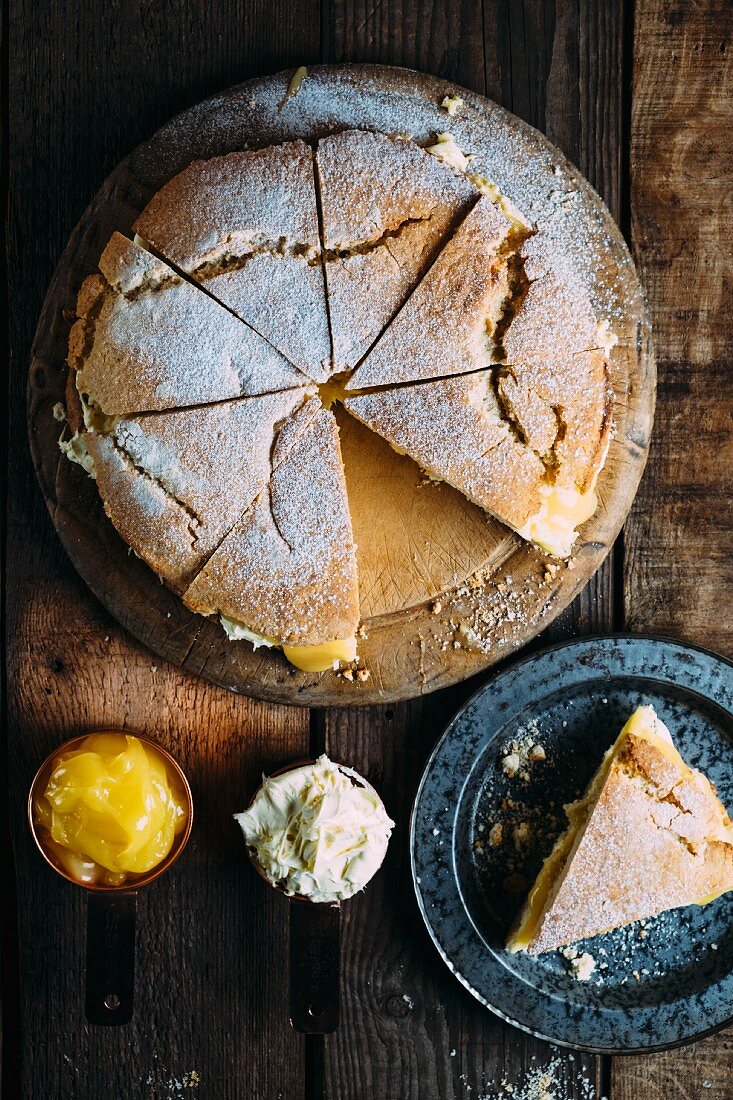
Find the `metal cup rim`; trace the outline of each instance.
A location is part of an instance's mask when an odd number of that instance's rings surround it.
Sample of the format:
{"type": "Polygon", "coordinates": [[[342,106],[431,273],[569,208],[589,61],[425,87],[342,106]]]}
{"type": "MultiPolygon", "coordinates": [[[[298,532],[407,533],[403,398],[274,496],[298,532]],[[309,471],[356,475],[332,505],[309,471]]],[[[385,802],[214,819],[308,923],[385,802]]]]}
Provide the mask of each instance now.
{"type": "Polygon", "coordinates": [[[109,893],[132,892],[151,883],[172,866],[187,845],[192,830],[194,813],[193,798],[189,782],[181,766],[164,746],[147,736],[125,729],[105,727],[91,730],[67,740],[55,748],[45,759],[37,770],[30,786],[27,803],[27,814],[30,831],[37,848],[47,865],[60,876],[79,888],[96,893],[109,893]],[[147,872],[129,877],[118,885],[91,883],[81,883],[54,860],[44,847],[34,818],[33,807],[34,797],[41,782],[50,771],[54,760],[63,752],[78,746],[91,735],[106,733],[117,734],[134,737],[156,751],[171,768],[180,784],[186,802],[187,818],[183,831],[175,837],[170,852],[161,862],[147,872]]]}

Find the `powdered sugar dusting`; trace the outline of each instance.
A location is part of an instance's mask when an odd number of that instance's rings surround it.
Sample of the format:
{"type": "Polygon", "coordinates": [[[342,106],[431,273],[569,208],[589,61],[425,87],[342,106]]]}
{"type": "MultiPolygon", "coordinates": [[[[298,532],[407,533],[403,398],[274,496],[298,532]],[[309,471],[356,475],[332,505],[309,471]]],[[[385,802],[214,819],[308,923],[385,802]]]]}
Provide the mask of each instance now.
{"type": "MultiPolygon", "coordinates": [[[[108,415],[160,410],[217,401],[246,394],[265,393],[302,386],[306,378],[259,335],[189,283],[179,280],[170,268],[171,281],[148,291],[142,281],[131,296],[109,289],[97,317],[91,321],[92,333],[90,349],[77,374],[77,388],[108,415]]],[[[130,251],[137,256],[144,251],[130,241],[130,251]]]]}
{"type": "Polygon", "coordinates": [[[355,554],[335,420],[330,412],[321,408],[300,440],[299,448],[275,469],[269,486],[234,528],[183,597],[192,609],[210,613],[217,611],[263,635],[287,644],[316,644],[354,635],[358,622],[358,598],[355,554]]]}
{"type": "Polygon", "coordinates": [[[271,468],[271,452],[277,424],[303,402],[305,391],[292,391],[180,411],[158,413],[119,422],[108,437],[89,432],[86,437],[98,474],[98,487],[111,521],[130,546],[168,583],[178,589],[185,586],[269,480],[271,468]]]}
{"type": "Polygon", "coordinates": [[[508,292],[506,262],[500,259],[499,252],[511,226],[489,198],[481,198],[443,249],[435,262],[371,353],[349,380],[349,388],[353,389],[461,374],[496,362],[488,320],[500,316],[508,292]]]}
{"type": "Polygon", "coordinates": [[[493,386],[491,370],[433,382],[416,383],[393,390],[363,394],[345,401],[346,409],[391,443],[396,449],[409,455],[432,476],[448,482],[473,501],[511,526],[518,527],[539,507],[539,487],[544,481],[545,467],[533,452],[516,439],[502,416],[493,386]]]}
{"type": "Polygon", "coordinates": [[[362,358],[407,298],[435,258],[449,230],[480,196],[471,183],[463,176],[442,165],[412,142],[396,140],[382,134],[353,130],[320,140],[316,155],[322,215],[328,291],[336,371],[353,366],[362,358]]]}

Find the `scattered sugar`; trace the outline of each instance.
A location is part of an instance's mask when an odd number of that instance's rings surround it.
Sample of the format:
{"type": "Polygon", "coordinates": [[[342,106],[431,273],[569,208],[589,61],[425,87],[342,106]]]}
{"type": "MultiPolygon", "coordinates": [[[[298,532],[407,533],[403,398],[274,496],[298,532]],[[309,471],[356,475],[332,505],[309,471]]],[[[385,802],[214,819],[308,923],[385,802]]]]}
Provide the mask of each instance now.
{"type": "MultiPolygon", "coordinates": [[[[597,1100],[596,1089],[589,1076],[589,1067],[582,1063],[577,1070],[573,1064],[575,1060],[573,1055],[562,1056],[558,1054],[543,1064],[530,1067],[519,1078],[512,1080],[505,1076],[499,1080],[484,1077],[478,1093],[474,1093],[475,1100],[566,1100],[571,1093],[580,1100],[597,1100]]],[[[475,1092],[464,1074],[460,1076],[466,1094],[475,1092]]],[[[597,1099],[606,1100],[605,1096],[597,1099]]]]}

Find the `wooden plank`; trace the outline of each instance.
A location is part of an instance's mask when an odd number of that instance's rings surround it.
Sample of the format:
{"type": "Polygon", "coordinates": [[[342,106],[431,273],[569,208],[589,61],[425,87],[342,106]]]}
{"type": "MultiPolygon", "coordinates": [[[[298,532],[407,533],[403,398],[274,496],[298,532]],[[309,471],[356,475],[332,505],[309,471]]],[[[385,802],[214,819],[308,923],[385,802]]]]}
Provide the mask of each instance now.
{"type": "Polygon", "coordinates": [[[286,1019],[286,902],[260,886],[247,865],[231,812],[241,807],[263,770],[308,751],[308,714],[237,698],[157,661],[113,622],[78,580],[51,526],[24,446],[25,384],[33,333],[46,285],[72,226],[108,171],[138,142],[177,111],[205,95],[251,74],[298,62],[319,50],[319,3],[292,4],[261,1],[244,6],[228,0],[217,5],[164,3],[152,5],[15,4],[10,29],[11,190],[8,241],[12,310],[11,437],[15,442],[10,470],[7,562],[11,810],[18,874],[22,1021],[4,1020],[14,1033],[21,1024],[26,1097],[166,1097],[190,1094],[254,1098],[303,1095],[304,1047],[286,1019]],[[24,800],[34,768],[65,736],[101,724],[121,725],[157,736],[181,760],[193,783],[197,817],[193,839],[179,866],[141,897],[138,940],[138,1007],[134,1024],[123,1030],[86,1028],[81,1007],[84,924],[84,894],[50,875],[31,846],[24,819],[24,800]]]}
{"type": "Polygon", "coordinates": [[[637,9],[632,159],[634,251],[654,316],[660,369],[657,419],[650,464],[634,509],[627,536],[626,595],[629,619],[633,628],[679,635],[729,654],[733,651],[733,516],[725,504],[733,490],[733,438],[730,431],[733,390],[729,366],[733,348],[730,302],[733,273],[728,247],[733,221],[729,200],[733,109],[733,8],[724,2],[695,5],[644,2],[637,9]]]}
{"type": "MultiPolygon", "coordinates": [[[[625,596],[629,623],[635,630],[666,633],[733,655],[733,520],[728,503],[733,493],[733,388],[729,366],[733,350],[733,322],[730,309],[732,270],[728,245],[733,229],[733,212],[730,206],[730,167],[733,154],[733,8],[723,0],[693,4],[640,0],[636,6],[631,164],[633,249],[655,322],[659,372],[657,414],[649,465],[626,528],[625,596]]],[[[733,1034],[730,1030],[696,1045],[656,1057],[616,1060],[612,1077],[614,1100],[698,1096],[721,1098],[730,1096],[733,1034]]]]}
{"type": "MultiPolygon", "coordinates": [[[[412,890],[406,845],[409,814],[419,776],[435,739],[457,707],[477,685],[477,679],[430,699],[370,712],[325,712],[324,744],[333,757],[353,763],[380,788],[398,825],[384,872],[363,897],[349,903],[343,917],[342,1022],[339,1032],[325,1040],[322,1069],[326,1096],[338,1100],[362,1098],[467,1098],[486,1094],[503,1079],[519,1087],[530,1069],[558,1060],[554,1070],[564,1097],[582,1096],[587,1081],[600,1093],[604,1073],[599,1059],[568,1055],[503,1024],[479,1006],[440,964],[424,930],[412,890]]],[[[377,59],[429,69],[485,92],[544,131],[588,174],[618,219],[620,210],[621,88],[622,13],[618,4],[556,4],[554,18],[551,5],[487,2],[482,6],[481,51],[471,34],[471,48],[466,50],[466,8],[469,27],[480,5],[453,4],[428,6],[368,2],[364,4],[331,3],[333,32],[326,42],[326,60],[377,59]],[[461,32],[450,38],[459,11],[461,32]]],[[[614,565],[610,558],[588,588],[543,636],[547,640],[612,628],[614,615],[614,565]]]]}

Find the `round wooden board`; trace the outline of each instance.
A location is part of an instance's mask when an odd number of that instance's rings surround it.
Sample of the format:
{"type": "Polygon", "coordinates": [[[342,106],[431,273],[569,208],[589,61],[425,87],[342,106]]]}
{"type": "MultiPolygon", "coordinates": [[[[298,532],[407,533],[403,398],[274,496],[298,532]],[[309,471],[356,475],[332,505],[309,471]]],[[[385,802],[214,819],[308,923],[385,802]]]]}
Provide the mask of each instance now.
{"type": "Polygon", "coordinates": [[[444,687],[475,674],[532,639],[577,595],[606,556],[628,513],[645,464],[653,416],[656,380],[649,319],[629,252],[604,203],[572,165],[542,135],[490,101],[458,88],[465,104],[457,118],[449,118],[439,103],[456,87],[416,72],[379,66],[342,66],[311,69],[297,95],[283,103],[291,72],[251,81],[208,100],[177,117],[129,156],[110,175],[74,230],[48,291],[35,340],[29,378],[28,411],[31,450],[38,478],[57,532],[81,577],[121,624],[159,656],[231,690],[274,701],[311,707],[395,701],[444,687]],[[105,515],[93,481],[63,457],[57,446],[61,428],[51,409],[65,397],[67,338],[79,285],[97,266],[99,256],[114,229],[126,233],[153,193],[192,160],[300,137],[307,140],[350,127],[409,133],[422,143],[447,128],[474,157],[472,168],[487,175],[534,220],[549,222],[560,244],[588,270],[589,288],[599,318],[607,318],[620,340],[610,356],[615,399],[613,440],[599,483],[599,510],[584,527],[572,563],[547,570],[548,558],[490,519],[446,485],[425,484],[417,468],[340,410],[338,414],[359,560],[365,639],[360,642],[360,661],[371,672],[368,681],[349,681],[333,672],[310,676],[291,668],[279,651],[253,650],[247,642],[229,643],[217,623],[192,614],[122,542],[105,515]]]}

